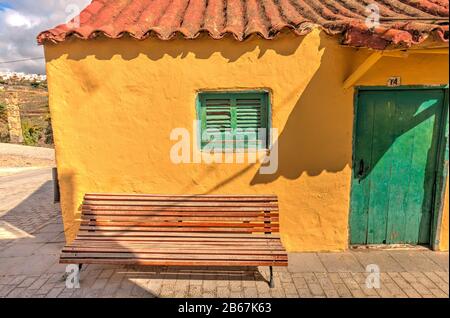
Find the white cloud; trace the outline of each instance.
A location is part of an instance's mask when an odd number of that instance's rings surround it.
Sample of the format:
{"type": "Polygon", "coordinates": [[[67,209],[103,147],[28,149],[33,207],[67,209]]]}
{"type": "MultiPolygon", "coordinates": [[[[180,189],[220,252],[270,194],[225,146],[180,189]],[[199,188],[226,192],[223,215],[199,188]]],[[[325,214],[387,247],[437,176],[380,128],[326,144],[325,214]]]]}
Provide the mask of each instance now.
{"type": "Polygon", "coordinates": [[[4,17],[5,21],[8,26],[28,29],[32,28],[38,25],[42,22],[41,21],[39,17],[31,16],[26,16],[22,14],[21,13],[11,9],[6,9],[4,12],[4,17]]]}
{"type": "MultiPolygon", "coordinates": [[[[90,0],[0,0],[0,61],[10,61],[43,56],[43,47],[37,45],[36,38],[41,31],[54,27],[59,24],[69,21],[73,16],[74,8],[81,10],[91,2],[90,0]]],[[[23,72],[45,74],[45,65],[43,60],[35,60],[23,62],[3,64],[0,63],[0,71],[6,70],[23,72]]]]}

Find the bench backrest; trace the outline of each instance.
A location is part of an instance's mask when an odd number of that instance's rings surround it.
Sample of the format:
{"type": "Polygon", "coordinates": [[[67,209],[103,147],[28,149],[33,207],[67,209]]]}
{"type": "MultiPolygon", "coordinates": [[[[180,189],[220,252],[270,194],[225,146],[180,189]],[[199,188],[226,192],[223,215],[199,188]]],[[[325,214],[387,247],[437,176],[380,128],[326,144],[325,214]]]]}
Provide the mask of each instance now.
{"type": "Polygon", "coordinates": [[[260,234],[269,234],[279,232],[278,200],[276,195],[165,195],[135,194],[131,195],[115,194],[86,194],[82,206],[82,220],[80,230],[88,231],[157,232],[221,233],[260,234]]]}

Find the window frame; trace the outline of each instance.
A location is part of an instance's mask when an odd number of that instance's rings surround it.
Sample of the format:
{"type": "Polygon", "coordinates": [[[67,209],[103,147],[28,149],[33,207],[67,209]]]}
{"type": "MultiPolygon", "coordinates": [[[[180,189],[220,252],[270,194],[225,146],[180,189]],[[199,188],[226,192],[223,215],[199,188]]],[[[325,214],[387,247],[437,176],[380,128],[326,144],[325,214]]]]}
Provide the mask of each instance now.
{"type": "Polygon", "coordinates": [[[197,91],[196,98],[196,116],[197,124],[196,131],[197,147],[202,153],[204,150],[204,146],[202,143],[202,104],[201,99],[202,95],[208,94],[221,95],[221,94],[225,95],[254,94],[263,95],[265,103],[266,109],[266,123],[267,127],[266,136],[266,142],[264,146],[260,148],[256,147],[249,147],[248,145],[244,147],[236,147],[236,142],[232,148],[226,148],[221,150],[221,152],[249,152],[268,151],[270,148],[272,137],[271,129],[272,127],[271,94],[270,90],[266,89],[233,90],[221,89],[219,90],[201,90],[197,91]]]}

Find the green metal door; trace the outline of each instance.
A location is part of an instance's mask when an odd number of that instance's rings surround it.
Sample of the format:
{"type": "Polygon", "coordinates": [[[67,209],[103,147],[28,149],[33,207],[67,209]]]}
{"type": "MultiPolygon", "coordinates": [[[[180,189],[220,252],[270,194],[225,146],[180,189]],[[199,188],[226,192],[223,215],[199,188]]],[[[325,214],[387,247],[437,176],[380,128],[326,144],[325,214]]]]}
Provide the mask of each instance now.
{"type": "Polygon", "coordinates": [[[396,90],[360,90],[358,94],[356,119],[351,202],[350,235],[351,244],[396,244],[400,243],[419,244],[426,244],[430,242],[434,189],[441,123],[445,94],[444,89],[400,89],[396,90]]]}

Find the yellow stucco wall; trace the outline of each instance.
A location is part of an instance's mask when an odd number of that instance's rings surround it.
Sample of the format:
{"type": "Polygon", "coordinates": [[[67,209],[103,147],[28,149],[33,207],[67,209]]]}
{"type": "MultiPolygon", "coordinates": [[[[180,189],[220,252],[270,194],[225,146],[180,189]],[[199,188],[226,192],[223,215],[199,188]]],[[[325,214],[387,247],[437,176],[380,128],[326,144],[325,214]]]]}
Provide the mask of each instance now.
{"type": "MultiPolygon", "coordinates": [[[[90,41],[77,40],[45,47],[51,111],[61,191],[61,204],[67,239],[72,240],[77,230],[80,205],[84,192],[167,193],[247,193],[274,193],[279,196],[282,239],[288,251],[341,251],[348,247],[348,230],[353,124],[353,90],[343,91],[342,82],[369,53],[339,46],[336,38],[330,38],[316,30],[304,37],[284,35],[275,40],[267,41],[256,38],[240,43],[232,39],[213,40],[209,39],[161,41],[156,39],[142,41],[98,39],[90,41]],[[271,89],[272,126],[279,129],[279,169],[275,175],[258,174],[259,164],[172,164],[169,153],[174,142],[169,139],[172,128],[183,127],[192,132],[192,122],[196,116],[195,102],[197,91],[203,89],[242,89],[264,88],[271,89]]],[[[400,75],[404,84],[440,84],[448,82],[448,63],[445,57],[418,56],[403,60],[387,58],[381,61],[361,80],[360,84],[385,85],[388,76],[400,75]]]]}

